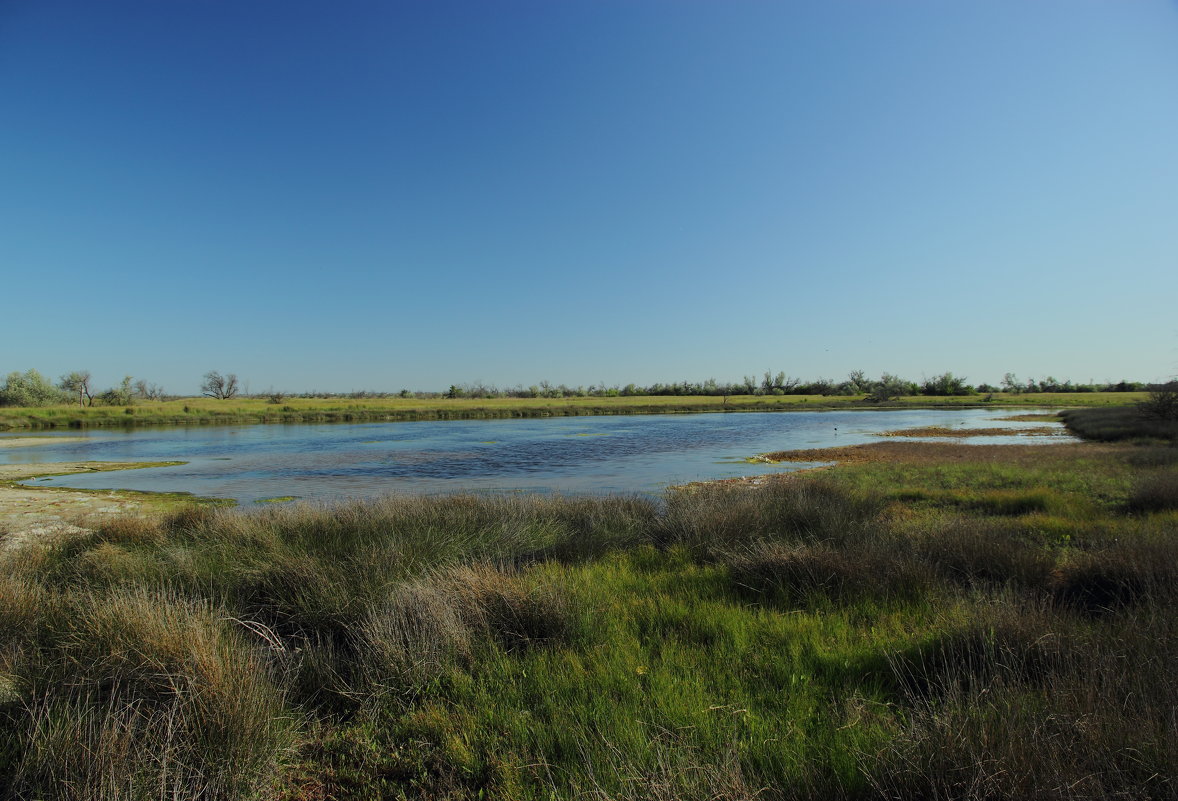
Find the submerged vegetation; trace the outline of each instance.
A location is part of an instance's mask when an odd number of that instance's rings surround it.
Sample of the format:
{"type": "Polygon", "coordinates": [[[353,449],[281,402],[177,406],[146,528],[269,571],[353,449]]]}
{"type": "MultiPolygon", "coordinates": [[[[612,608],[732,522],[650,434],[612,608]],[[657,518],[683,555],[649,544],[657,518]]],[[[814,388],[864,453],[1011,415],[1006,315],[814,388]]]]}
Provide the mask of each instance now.
{"type": "Polygon", "coordinates": [[[979,446],[888,441],[864,447],[877,457],[762,484],[702,486],[652,499],[495,496],[405,497],[332,506],[274,505],[248,513],[204,508],[161,519],[112,519],[90,534],[0,555],[0,795],[13,798],[156,799],[600,798],[604,799],[965,798],[1172,798],[1178,796],[1178,538],[1178,453],[1172,445],[979,446]]]}

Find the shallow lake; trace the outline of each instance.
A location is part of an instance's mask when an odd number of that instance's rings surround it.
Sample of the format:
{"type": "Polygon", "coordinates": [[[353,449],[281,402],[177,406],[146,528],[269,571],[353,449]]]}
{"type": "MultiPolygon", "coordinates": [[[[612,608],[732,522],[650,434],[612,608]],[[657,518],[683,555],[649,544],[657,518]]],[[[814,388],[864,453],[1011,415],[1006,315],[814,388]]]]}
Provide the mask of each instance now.
{"type": "MultiPolygon", "coordinates": [[[[180,466],[46,478],[30,484],[190,493],[248,503],[285,496],[319,500],[368,497],[394,492],[426,493],[505,491],[585,493],[659,493],[668,486],[695,481],[790,471],[809,466],[748,463],[745,459],[769,451],[851,445],[876,441],[881,432],[926,426],[1028,428],[1043,424],[1004,421],[1018,410],[1005,409],[921,410],[695,414],[347,424],[258,425],[82,431],[59,435],[86,439],[26,448],[0,449],[0,463],[71,461],[187,461],[180,466]]],[[[957,442],[1042,443],[1070,441],[1062,436],[968,438],[957,442]]]]}

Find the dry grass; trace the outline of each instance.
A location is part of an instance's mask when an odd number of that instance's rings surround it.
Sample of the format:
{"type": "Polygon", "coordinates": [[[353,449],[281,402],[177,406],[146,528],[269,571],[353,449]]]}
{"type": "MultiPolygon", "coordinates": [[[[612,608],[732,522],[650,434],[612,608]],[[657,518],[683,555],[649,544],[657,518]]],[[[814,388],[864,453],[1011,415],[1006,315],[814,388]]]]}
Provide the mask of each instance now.
{"type": "Polygon", "coordinates": [[[887,437],[903,437],[958,438],[1000,436],[1060,436],[1066,433],[1061,427],[1043,426],[1031,428],[953,428],[937,426],[926,426],[922,427],[883,432],[878,436],[887,437]]]}
{"type": "Polygon", "coordinates": [[[1028,413],[1005,416],[996,419],[1013,422],[1039,422],[1054,421],[1059,422],[1060,418],[1058,413],[1028,413]]]}
{"type": "MultiPolygon", "coordinates": [[[[288,747],[290,728],[284,714],[282,693],[274,686],[268,666],[233,623],[206,602],[139,589],[59,595],[20,636],[7,641],[16,648],[12,669],[21,676],[21,725],[12,729],[18,740],[8,744],[15,752],[7,779],[12,798],[112,799],[185,798],[234,799],[255,794],[288,747]]],[[[33,590],[33,597],[43,598],[45,592],[33,590]]]]}
{"type": "Polygon", "coordinates": [[[861,445],[807,450],[796,450],[767,453],[763,456],[771,462],[822,462],[857,463],[884,462],[906,464],[1009,464],[1019,466],[1037,466],[1080,458],[1099,458],[1122,454],[1122,450],[1112,446],[1087,443],[1061,443],[1047,448],[1035,445],[970,445],[959,443],[886,441],[861,445]]]}

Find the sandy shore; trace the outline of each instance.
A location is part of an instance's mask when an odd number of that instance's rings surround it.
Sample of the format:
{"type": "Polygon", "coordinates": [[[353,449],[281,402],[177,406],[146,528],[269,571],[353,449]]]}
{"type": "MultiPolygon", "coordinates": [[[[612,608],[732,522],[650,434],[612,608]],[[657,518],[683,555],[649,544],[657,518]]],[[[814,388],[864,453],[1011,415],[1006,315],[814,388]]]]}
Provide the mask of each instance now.
{"type": "Polygon", "coordinates": [[[0,448],[30,447],[35,446],[86,441],[88,437],[72,436],[0,436],[0,448]]]}
{"type": "Polygon", "coordinates": [[[174,497],[106,490],[87,491],[48,486],[21,486],[15,482],[37,477],[141,468],[161,465],[156,463],[83,462],[0,464],[0,537],[9,545],[34,533],[47,534],[57,530],[75,530],[86,527],[105,517],[118,514],[142,514],[159,511],[166,504],[175,504],[174,497]]]}

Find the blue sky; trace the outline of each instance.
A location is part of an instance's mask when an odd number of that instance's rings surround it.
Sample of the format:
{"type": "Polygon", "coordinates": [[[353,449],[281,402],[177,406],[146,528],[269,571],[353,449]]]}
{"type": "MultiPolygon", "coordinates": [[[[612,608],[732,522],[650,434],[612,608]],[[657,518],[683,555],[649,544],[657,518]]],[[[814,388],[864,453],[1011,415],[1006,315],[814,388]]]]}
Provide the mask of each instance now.
{"type": "Polygon", "coordinates": [[[235,372],[257,390],[442,389],[457,382],[590,384],[736,378],[769,369],[807,378],[888,371],[916,379],[945,371],[996,384],[1004,375],[1156,380],[1178,371],[1178,3],[1147,0],[876,1],[652,0],[290,2],[0,0],[0,371],[90,369],[103,387],[129,374],[190,394],[208,369],[235,372]]]}

